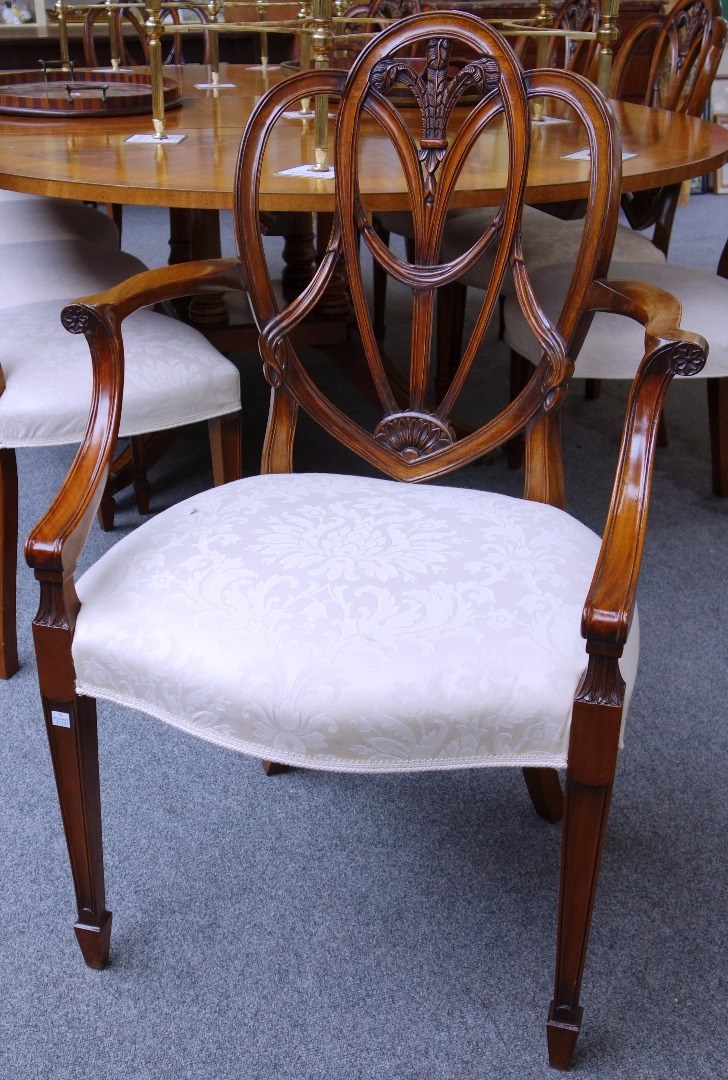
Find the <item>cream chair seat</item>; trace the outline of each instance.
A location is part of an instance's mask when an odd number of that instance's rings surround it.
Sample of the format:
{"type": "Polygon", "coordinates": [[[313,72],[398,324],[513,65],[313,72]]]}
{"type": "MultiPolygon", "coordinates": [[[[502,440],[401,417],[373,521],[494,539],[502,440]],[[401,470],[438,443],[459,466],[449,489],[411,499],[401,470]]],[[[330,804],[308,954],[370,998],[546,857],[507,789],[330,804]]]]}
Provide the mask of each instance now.
{"type": "MultiPolygon", "coordinates": [[[[524,260],[530,276],[550,267],[573,262],[580,247],[584,220],[561,220],[534,207],[524,205],[522,220],[522,235],[524,260]]],[[[495,207],[457,211],[449,213],[444,229],[440,253],[441,261],[452,260],[470,247],[474,238],[480,236],[491,224],[497,211],[495,207]]],[[[665,256],[646,236],[626,226],[620,225],[617,230],[612,260],[640,262],[648,264],[665,264],[665,256]]],[[[411,239],[413,235],[412,215],[402,212],[390,212],[378,215],[382,225],[389,231],[411,239]]],[[[489,279],[492,268],[492,257],[487,255],[458,280],[458,284],[482,289],[489,279]]],[[[513,291],[513,280],[508,274],[503,281],[502,291],[505,296],[513,291]]]]}
{"type": "MultiPolygon", "coordinates": [[[[611,265],[609,275],[612,280],[639,280],[655,285],[675,295],[682,304],[683,324],[695,327],[709,342],[708,360],[696,377],[708,380],[713,460],[713,489],[716,494],[728,497],[728,380],[728,281],[720,276],[674,264],[652,265],[642,263],[614,261],[611,265]]],[[[633,380],[636,370],[633,350],[643,348],[643,333],[634,322],[624,317],[597,313],[575,362],[575,378],[633,380]]],[[[509,298],[504,309],[505,339],[513,352],[534,364],[539,360],[540,350],[526,326],[517,303],[509,298]]],[[[552,315],[560,310],[571,273],[571,266],[562,266],[533,276],[532,283],[536,296],[547,314],[552,315]]]]}
{"type": "Polygon", "coordinates": [[[119,248],[120,237],[118,227],[109,215],[85,204],[72,200],[50,198],[0,190],[0,246],[21,242],[62,239],[91,241],[113,248],[119,248]]]}
{"type": "MultiPolygon", "coordinates": [[[[0,594],[0,677],[9,678],[18,668],[16,624],[17,476],[15,449],[81,442],[86,428],[92,391],[92,367],[85,339],[70,334],[61,326],[60,313],[72,287],[73,295],[116,284],[145,267],[136,258],[117,251],[106,251],[61,276],[49,266],[35,278],[26,262],[12,283],[21,295],[25,285],[41,285],[40,291],[56,298],[0,309],[0,594]]],[[[120,435],[130,437],[167,430],[206,419],[210,424],[213,455],[223,439],[233,475],[240,475],[235,463],[236,452],[228,447],[240,436],[220,429],[225,417],[234,425],[240,411],[240,388],[238,370],[196,330],[168,316],[144,308],[126,319],[124,331],[125,379],[120,435]]],[[[146,508],[148,490],[140,463],[124,483],[134,482],[139,507],[146,508]]],[[[113,500],[109,497],[104,519],[105,528],[113,522],[113,500]]],[[[67,251],[68,242],[49,242],[50,249],[67,251]]],[[[131,454],[143,461],[141,440],[131,454]]]]}
{"type": "MultiPolygon", "coordinates": [[[[390,481],[352,476],[284,474],[255,477],[206,492],[156,516],[110,550],[76,583],[81,606],[72,643],[78,693],[131,706],[213,742],[280,763],[348,771],[383,772],[493,765],[565,766],[574,695],[588,663],[579,623],[601,540],[577,520],[551,506],[480,491],[436,486],[412,487],[390,481]]],[[[636,673],[639,632],[634,624],[621,667],[630,694],[636,673]]]]}
{"type": "MultiPolygon", "coordinates": [[[[37,301],[89,294],[112,286],[146,269],[145,264],[131,254],[93,242],[63,239],[0,244],[0,309],[15,307],[37,301]]],[[[57,317],[62,305],[58,304],[56,310],[57,317]]]]}
{"type": "MultiPolygon", "coordinates": [[[[61,324],[59,315],[65,300],[51,300],[0,311],[0,361],[6,385],[0,397],[0,447],[47,446],[80,442],[85,431],[92,386],[92,369],[85,339],[69,334],[61,324]]],[[[127,436],[168,429],[236,412],[241,408],[238,370],[195,329],[168,316],[144,309],[130,316],[124,323],[125,379],[120,435],[127,436]]]]}

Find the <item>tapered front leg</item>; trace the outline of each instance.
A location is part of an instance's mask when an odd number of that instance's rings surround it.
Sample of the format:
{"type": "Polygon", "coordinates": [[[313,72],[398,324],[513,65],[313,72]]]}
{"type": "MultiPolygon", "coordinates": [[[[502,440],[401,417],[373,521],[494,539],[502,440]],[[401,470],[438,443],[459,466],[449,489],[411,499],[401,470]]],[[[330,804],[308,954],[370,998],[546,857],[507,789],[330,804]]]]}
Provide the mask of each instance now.
{"type": "Polygon", "coordinates": [[[549,1062],[554,1068],[567,1069],[570,1065],[581,1025],[582,1011],[579,999],[616,764],[624,688],[616,659],[593,656],[573,710],[564,798],[564,811],[555,986],[547,1024],[549,1062]]]}
{"type": "Polygon", "coordinates": [[[112,917],[105,904],[96,711],[94,699],[74,697],[71,701],[53,701],[43,697],[43,705],[62,818],[77,900],[78,918],[74,928],[86,965],[96,969],[104,968],[109,958],[111,923],[112,917]]]}
{"type": "Polygon", "coordinates": [[[7,679],[17,672],[19,666],[17,646],[16,607],[16,590],[18,523],[18,485],[15,449],[0,449],[0,678],[7,679]]]}

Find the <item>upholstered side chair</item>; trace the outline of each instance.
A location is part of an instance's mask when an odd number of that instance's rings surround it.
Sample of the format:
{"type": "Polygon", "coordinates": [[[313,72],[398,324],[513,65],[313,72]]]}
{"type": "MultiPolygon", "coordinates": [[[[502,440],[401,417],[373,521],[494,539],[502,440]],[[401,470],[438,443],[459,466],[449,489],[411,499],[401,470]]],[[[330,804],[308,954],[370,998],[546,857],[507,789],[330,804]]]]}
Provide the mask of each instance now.
{"type": "MultiPolygon", "coordinates": [[[[86,426],[93,385],[91,364],[84,342],[64,331],[59,315],[69,296],[110,287],[146,269],[136,257],[114,250],[92,270],[86,260],[71,274],[66,257],[60,274],[51,257],[40,274],[34,264],[22,263],[21,255],[31,245],[17,245],[16,273],[12,281],[13,297],[0,299],[0,678],[10,678],[18,668],[16,620],[16,577],[18,530],[18,485],[16,451],[35,447],[81,443],[86,426]],[[23,303],[22,296],[43,295],[44,299],[23,303]]],[[[149,491],[144,468],[144,434],[175,429],[201,420],[209,423],[214,476],[218,482],[240,475],[240,384],[237,369],[194,329],[166,315],[140,309],[125,325],[125,399],[119,434],[129,438],[128,465],[122,457],[116,466],[115,482],[106,488],[101,506],[102,525],[109,528],[113,522],[113,493],[128,483],[133,484],[140,510],[149,509],[149,491]]]]}
{"type": "Polygon", "coordinates": [[[87,433],[63,488],[27,541],[26,556],[40,584],[41,600],[34,626],[41,694],[77,898],[76,935],[87,965],[101,969],[109,959],[111,921],[104,888],[95,700],[118,702],[211,742],[263,759],[274,766],[367,773],[498,767],[522,768],[538,813],[564,819],[555,986],[547,1027],[550,1062],[563,1069],[570,1063],[581,1024],[580,987],[622,725],[636,673],[638,638],[634,602],[647,518],[656,427],[664,393],[673,375],[693,373],[705,362],[705,341],[678,328],[679,306],[668,293],[641,284],[603,285],[617,224],[621,159],[619,133],[607,102],[579,75],[546,70],[525,75],[505,40],[483,21],[464,14],[428,13],[391,26],[369,43],[349,72],[323,71],[300,74],[273,87],[259,102],[245,131],[235,181],[237,239],[248,292],[261,330],[260,351],[272,397],[261,474],[196,496],[139,527],[77,581],[73,575],[112,460],[123,400],[120,326],[138,304],[188,291],[194,278],[220,289],[241,272],[235,261],[211,263],[183,278],[164,270],[65,309],[64,323],[89,341],[94,371],[93,401],[87,433]],[[622,447],[604,536],[597,536],[565,511],[559,416],[586,307],[621,312],[644,326],[638,369],[628,405],[622,447]],[[299,99],[325,93],[339,98],[335,141],[334,222],[321,263],[303,294],[282,309],[276,302],[261,237],[259,188],[269,139],[277,121],[299,99]],[[593,155],[586,224],[565,304],[555,320],[540,311],[521,259],[520,213],[526,188],[533,96],[560,101],[582,124],[593,155]],[[451,423],[511,262],[516,262],[516,297],[543,350],[536,374],[513,403],[464,435],[451,423]],[[368,420],[356,420],[330,399],[325,378],[293,344],[296,328],[317,303],[342,262],[346,265],[363,357],[375,392],[368,420]],[[446,215],[460,171],[485,130],[506,129],[511,157],[498,219],[454,262],[437,261],[446,215]],[[360,195],[360,172],[369,166],[364,147],[372,122],[392,141],[407,180],[415,231],[413,261],[399,260],[374,233],[360,195]],[[443,396],[432,397],[432,334],[436,291],[477,263],[491,246],[494,266],[473,334],[443,396]],[[360,252],[364,248],[411,294],[411,346],[395,369],[379,349],[365,297],[360,252]],[[527,465],[523,499],[431,483],[481,457],[525,428],[527,465]],[[301,409],[383,476],[294,474],[291,459],[301,409]],[[471,58],[455,75],[448,73],[450,48],[471,58]],[[567,770],[563,796],[557,770],[567,770]]]}

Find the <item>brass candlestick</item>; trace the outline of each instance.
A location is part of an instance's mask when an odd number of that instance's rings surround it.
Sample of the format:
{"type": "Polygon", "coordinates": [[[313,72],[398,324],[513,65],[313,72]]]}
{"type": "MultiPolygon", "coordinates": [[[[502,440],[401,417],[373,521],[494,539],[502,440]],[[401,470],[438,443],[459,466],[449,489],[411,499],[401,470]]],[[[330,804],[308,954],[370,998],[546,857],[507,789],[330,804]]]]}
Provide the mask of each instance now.
{"type": "Polygon", "coordinates": [[[163,27],[160,10],[160,0],[151,0],[151,8],[149,16],[145,24],[149,45],[149,54],[152,89],[152,114],[155,140],[161,141],[166,139],[164,108],[163,65],[161,49],[161,39],[163,32],[163,27]]]}
{"type": "MultiPolygon", "coordinates": [[[[312,45],[314,56],[314,66],[316,70],[324,70],[329,68],[329,51],[333,43],[332,24],[333,7],[332,0],[313,0],[313,22],[315,28],[312,37],[312,45]]],[[[328,153],[328,95],[317,95],[315,101],[314,136],[314,151],[315,161],[312,167],[316,172],[328,172],[331,168],[327,161],[328,153]]]]}
{"type": "Polygon", "coordinates": [[[597,75],[597,84],[604,94],[608,97],[610,87],[613,56],[613,47],[619,36],[619,28],[616,22],[619,10],[619,0],[600,0],[600,24],[597,34],[597,40],[600,46],[597,75]]]}

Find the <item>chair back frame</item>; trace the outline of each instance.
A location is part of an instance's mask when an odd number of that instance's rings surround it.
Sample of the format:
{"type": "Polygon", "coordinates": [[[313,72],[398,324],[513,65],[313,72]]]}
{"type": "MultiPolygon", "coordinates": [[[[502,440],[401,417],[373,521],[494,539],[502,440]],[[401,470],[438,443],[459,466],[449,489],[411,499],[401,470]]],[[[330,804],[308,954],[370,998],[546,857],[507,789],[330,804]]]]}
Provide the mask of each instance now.
{"type": "Polygon", "coordinates": [[[260,102],[249,123],[238,160],[235,189],[238,250],[245,265],[251,303],[261,330],[261,352],[273,395],[263,466],[266,471],[289,471],[298,406],[370,464],[392,478],[415,481],[438,477],[477,459],[526,428],[528,454],[526,497],[563,504],[563,489],[558,414],[573,369],[568,346],[589,329],[582,310],[592,280],[606,273],[616,230],[621,170],[620,140],[613,114],[597,89],[577,74],[552,71],[523,72],[499,32],[466,14],[434,12],[391,26],[366,47],[346,79],[341,72],[309,72],[278,86],[260,102]],[[308,288],[284,310],[279,309],[267,270],[259,224],[259,186],[264,154],[276,119],[298,99],[319,93],[340,94],[335,143],[335,216],[325,254],[308,288]],[[563,102],[576,113],[588,136],[592,164],[587,218],[570,288],[556,326],[548,320],[535,299],[522,256],[520,226],[530,148],[530,102],[535,96],[563,102]],[[373,432],[362,428],[324,396],[305,371],[289,335],[321,298],[340,260],[346,268],[360,339],[383,415],[373,432]],[[514,274],[519,302],[544,355],[532,381],[502,413],[458,440],[450,420],[496,307],[503,278],[509,266],[514,274]],[[484,130],[497,121],[506,126],[509,144],[508,179],[496,219],[466,252],[446,264],[438,262],[442,231],[463,166],[484,130]],[[367,219],[359,189],[359,151],[363,124],[375,121],[394,144],[408,188],[415,231],[413,263],[399,259],[381,240],[367,219]],[[429,390],[434,307],[437,291],[469,270],[488,250],[494,254],[493,271],[470,339],[441,401],[432,403],[429,390]],[[403,387],[394,385],[371,324],[358,256],[360,242],[388,275],[412,290],[412,326],[409,361],[403,387]],[[448,126],[465,91],[478,98],[459,126],[448,126]],[[451,44],[475,57],[453,73],[450,67],[451,44]],[[417,62],[402,52],[423,44],[426,60],[417,62]],[[404,95],[410,94],[414,108],[397,108],[404,95]],[[413,114],[420,122],[419,140],[411,134],[413,114]]]}

